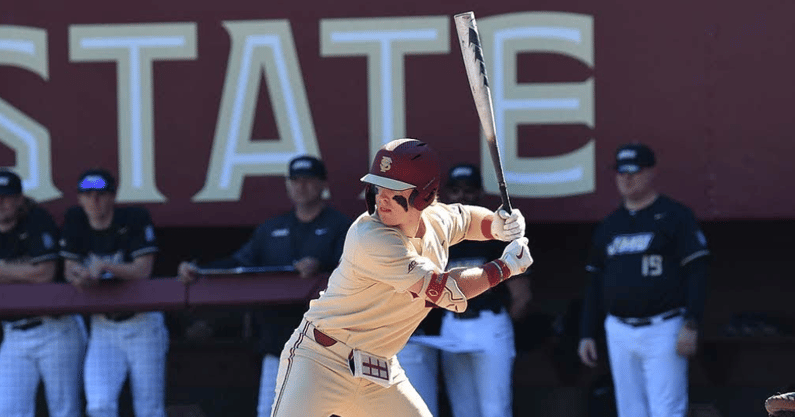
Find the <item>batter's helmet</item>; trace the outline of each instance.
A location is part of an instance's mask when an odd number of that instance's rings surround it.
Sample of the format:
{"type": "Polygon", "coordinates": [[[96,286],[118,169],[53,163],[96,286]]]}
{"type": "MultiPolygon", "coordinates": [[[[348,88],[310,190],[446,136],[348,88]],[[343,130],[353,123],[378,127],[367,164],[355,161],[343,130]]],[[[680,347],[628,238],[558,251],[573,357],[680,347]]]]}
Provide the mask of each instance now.
{"type": "MultiPolygon", "coordinates": [[[[378,151],[368,174],[361,178],[362,182],[397,191],[414,189],[409,198],[409,204],[419,210],[423,210],[435,200],[439,188],[440,178],[440,164],[438,154],[429,146],[425,143],[415,139],[406,138],[394,140],[386,144],[378,151]]],[[[366,190],[366,199],[368,210],[371,214],[375,210],[374,192],[369,184],[366,190]]]]}

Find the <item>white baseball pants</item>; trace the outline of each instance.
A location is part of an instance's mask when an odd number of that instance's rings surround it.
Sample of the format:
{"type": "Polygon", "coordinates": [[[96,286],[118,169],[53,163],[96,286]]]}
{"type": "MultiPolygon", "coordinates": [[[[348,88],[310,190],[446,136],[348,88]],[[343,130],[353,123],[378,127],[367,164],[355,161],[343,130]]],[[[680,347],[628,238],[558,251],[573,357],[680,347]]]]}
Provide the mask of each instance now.
{"type": "Polygon", "coordinates": [[[607,346],[619,417],[686,417],[688,408],[688,360],[676,353],[676,343],[678,333],[683,324],[683,316],[677,317],[646,326],[636,327],[626,324],[610,314],[605,320],[607,346]]]}
{"type": "Polygon", "coordinates": [[[129,372],[133,407],[136,417],[166,417],[165,408],[165,379],[166,361],[169,339],[162,312],[156,312],[140,313],[125,321],[117,322],[109,320],[100,314],[92,316],[91,331],[85,363],[85,388],[87,403],[87,412],[90,417],[118,417],[118,401],[120,392],[129,372]]]}
{"type": "Polygon", "coordinates": [[[40,379],[43,380],[49,414],[53,417],[78,417],[82,415],[80,394],[83,360],[86,349],[86,331],[82,318],[77,315],[68,315],[57,318],[41,317],[44,322],[40,326],[26,330],[14,330],[10,322],[3,322],[4,337],[0,350],[0,417],[34,417],[36,393],[40,379]]]}

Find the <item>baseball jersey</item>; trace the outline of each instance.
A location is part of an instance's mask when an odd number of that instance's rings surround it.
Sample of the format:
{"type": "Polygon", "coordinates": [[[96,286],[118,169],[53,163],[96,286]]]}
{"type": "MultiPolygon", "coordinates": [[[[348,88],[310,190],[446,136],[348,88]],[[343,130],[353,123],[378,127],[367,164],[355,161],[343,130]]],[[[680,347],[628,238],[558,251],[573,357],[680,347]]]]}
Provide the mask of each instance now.
{"type": "Polygon", "coordinates": [[[154,228],[148,211],[141,207],[115,207],[111,224],[106,230],[95,230],[91,228],[87,216],[82,208],[78,206],[73,206],[66,211],[61,241],[61,256],[66,259],[88,264],[92,258],[99,258],[112,263],[129,263],[139,256],[157,252],[158,248],[154,228]]]}
{"type": "MultiPolygon", "coordinates": [[[[687,279],[706,279],[702,276],[689,276],[683,273],[683,267],[710,254],[706,240],[691,210],[680,203],[661,195],[649,206],[637,211],[631,211],[622,206],[609,215],[595,230],[588,262],[586,268],[599,283],[592,283],[590,299],[601,298],[603,312],[620,317],[647,317],[680,307],[685,307],[690,313],[698,316],[703,309],[703,294],[688,294],[694,290],[703,289],[704,285],[691,285],[687,279]]],[[[587,314],[595,313],[589,307],[587,314]]],[[[589,317],[585,322],[590,322],[594,317],[589,317]]]]}
{"type": "MultiPolygon", "coordinates": [[[[45,261],[58,260],[58,229],[52,217],[46,210],[31,202],[27,201],[27,212],[19,220],[15,227],[11,230],[0,234],[0,260],[9,263],[20,263],[24,262],[34,264],[45,261]]],[[[30,316],[22,317],[9,317],[4,320],[16,321],[30,316]]],[[[56,275],[56,280],[62,280],[61,276],[56,275]]]]}
{"type": "MultiPolygon", "coordinates": [[[[309,256],[319,260],[321,272],[331,272],[337,265],[341,256],[347,230],[351,223],[350,219],[342,213],[326,206],[317,217],[310,222],[301,222],[296,216],[294,210],[267,220],[257,227],[251,239],[247,242],[230,257],[209,263],[210,267],[256,266],[287,266],[300,259],[309,256]]],[[[254,318],[260,335],[259,348],[262,353],[278,356],[306,310],[306,303],[296,305],[287,305],[271,306],[255,311],[254,318]]]]}
{"type": "Polygon", "coordinates": [[[424,226],[425,232],[422,238],[408,238],[398,229],[384,225],[376,214],[362,214],[353,224],[347,234],[340,263],[330,277],[328,286],[318,299],[311,301],[305,317],[324,332],[350,346],[383,357],[392,357],[402,348],[433,305],[420,296],[410,293],[407,289],[420,280],[428,280],[447,266],[449,246],[460,242],[465,238],[471,219],[469,211],[459,204],[451,205],[436,203],[423,210],[420,220],[424,226]]]}

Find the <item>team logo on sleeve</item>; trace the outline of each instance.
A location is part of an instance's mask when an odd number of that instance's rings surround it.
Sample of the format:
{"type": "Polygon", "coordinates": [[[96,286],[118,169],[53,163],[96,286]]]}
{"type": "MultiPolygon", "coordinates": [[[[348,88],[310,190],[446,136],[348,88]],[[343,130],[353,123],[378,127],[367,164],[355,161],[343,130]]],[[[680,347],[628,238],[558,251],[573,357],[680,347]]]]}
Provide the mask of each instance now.
{"type": "Polygon", "coordinates": [[[42,241],[43,245],[46,249],[50,249],[54,246],[55,242],[53,237],[51,234],[47,233],[43,233],[42,236],[42,241]]]}
{"type": "Polygon", "coordinates": [[[705,236],[701,230],[699,230],[696,232],[696,236],[698,240],[698,241],[702,246],[706,246],[707,245],[707,241],[705,236]]]}
{"type": "Polygon", "coordinates": [[[418,264],[416,261],[412,260],[409,264],[407,273],[411,273],[417,266],[418,264]]]}
{"type": "Polygon", "coordinates": [[[646,251],[654,237],[654,233],[638,233],[640,234],[620,235],[616,236],[613,240],[607,247],[607,255],[609,256],[625,254],[642,253],[646,251]]]}

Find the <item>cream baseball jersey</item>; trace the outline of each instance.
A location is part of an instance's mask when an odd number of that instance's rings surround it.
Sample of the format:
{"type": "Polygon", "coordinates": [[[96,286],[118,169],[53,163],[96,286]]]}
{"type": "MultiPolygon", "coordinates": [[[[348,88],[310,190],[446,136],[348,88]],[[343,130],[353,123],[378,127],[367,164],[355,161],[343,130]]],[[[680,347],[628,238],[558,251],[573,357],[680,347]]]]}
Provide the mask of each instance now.
{"type": "Polygon", "coordinates": [[[362,214],[353,224],[347,234],[341,261],[330,277],[328,287],[318,299],[312,301],[305,317],[325,333],[351,347],[384,357],[392,357],[403,347],[418,325],[434,305],[426,298],[431,289],[415,295],[406,290],[420,280],[425,280],[424,288],[433,287],[434,282],[444,270],[448,260],[448,247],[464,239],[471,220],[470,212],[460,204],[451,205],[435,203],[422,212],[421,221],[426,231],[421,238],[409,238],[397,229],[384,225],[376,215],[362,214]]]}

